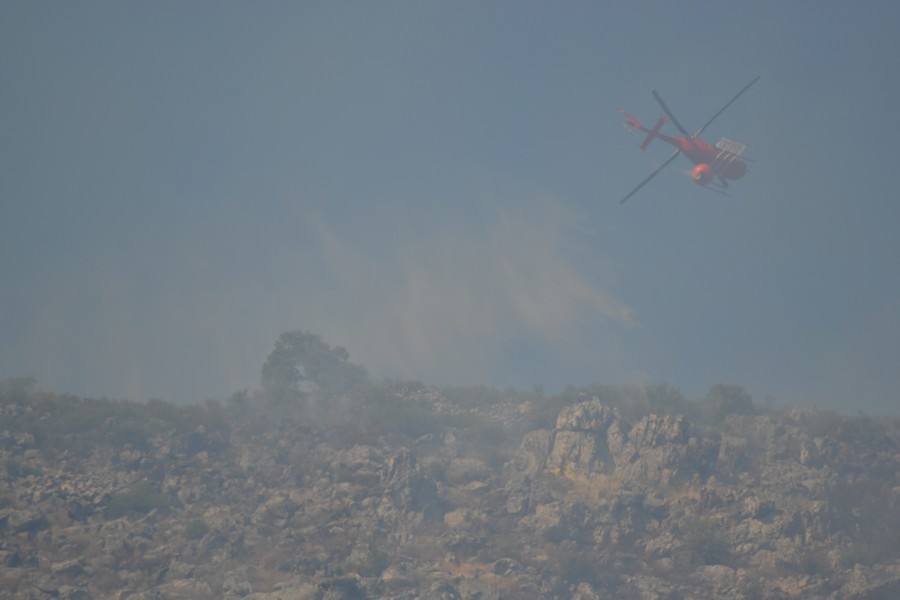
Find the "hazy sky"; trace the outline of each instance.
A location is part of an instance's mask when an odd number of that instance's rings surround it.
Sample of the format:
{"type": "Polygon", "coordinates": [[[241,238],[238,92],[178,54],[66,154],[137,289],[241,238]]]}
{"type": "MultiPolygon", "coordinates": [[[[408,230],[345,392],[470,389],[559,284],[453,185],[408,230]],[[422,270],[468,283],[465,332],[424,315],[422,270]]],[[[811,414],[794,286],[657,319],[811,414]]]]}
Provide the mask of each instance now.
{"type": "Polygon", "coordinates": [[[302,327],[343,346],[373,373],[444,383],[531,384],[669,382],[696,396],[718,381],[743,384],[761,399],[895,413],[900,406],[900,218],[897,144],[900,137],[900,5],[895,2],[292,2],[6,2],[0,11],[0,375],[35,375],[44,388],[90,395],[199,401],[256,385],[260,366],[280,331],[302,327]],[[697,127],[757,73],[761,81],[706,132],[743,141],[755,163],[729,199],[696,187],[684,175],[688,160],[678,162],[623,207],[617,200],[669,154],[661,143],[639,152],[640,138],[622,129],[619,106],[650,123],[660,114],[649,92],[658,88],[688,130],[697,127]]]}

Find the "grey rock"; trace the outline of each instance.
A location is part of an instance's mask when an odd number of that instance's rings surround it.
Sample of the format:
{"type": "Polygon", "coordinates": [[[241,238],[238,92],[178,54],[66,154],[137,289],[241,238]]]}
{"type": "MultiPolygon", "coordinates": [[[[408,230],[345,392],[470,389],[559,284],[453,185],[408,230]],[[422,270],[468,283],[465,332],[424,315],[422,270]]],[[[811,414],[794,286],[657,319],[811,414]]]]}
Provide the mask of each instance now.
{"type": "Polygon", "coordinates": [[[576,431],[562,430],[555,433],[552,449],[546,461],[546,470],[552,473],[573,478],[582,477],[587,478],[605,471],[611,471],[613,466],[611,462],[604,435],[591,431],[576,431]]]}
{"type": "Polygon", "coordinates": [[[618,412],[614,409],[602,404],[596,398],[564,408],[558,415],[555,426],[556,431],[584,431],[604,434],[612,423],[619,419],[618,412]]]}
{"type": "Polygon", "coordinates": [[[160,586],[155,590],[161,600],[201,600],[213,597],[212,590],[208,583],[191,579],[179,579],[160,586]]]}

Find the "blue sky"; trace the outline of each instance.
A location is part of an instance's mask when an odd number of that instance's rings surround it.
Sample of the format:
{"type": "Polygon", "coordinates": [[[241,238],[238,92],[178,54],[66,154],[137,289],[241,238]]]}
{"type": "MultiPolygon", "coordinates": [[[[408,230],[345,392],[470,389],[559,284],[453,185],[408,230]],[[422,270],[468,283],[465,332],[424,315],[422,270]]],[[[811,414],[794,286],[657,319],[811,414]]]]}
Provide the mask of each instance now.
{"type": "Polygon", "coordinates": [[[435,382],[557,387],[566,383],[669,382],[696,396],[718,381],[745,384],[757,398],[873,412],[896,412],[900,382],[900,296],[896,145],[900,128],[900,8],[893,2],[656,3],[426,2],[337,3],[225,2],[6,2],[0,10],[0,376],[32,374],[48,389],[117,397],[197,400],[256,385],[260,365],[280,331],[303,327],[345,347],[374,373],[435,382]],[[639,138],[622,130],[620,106],[651,123],[660,113],[649,92],[658,88],[688,130],[700,124],[757,73],[761,81],[706,132],[743,141],[756,162],[728,199],[696,187],[683,174],[688,161],[677,162],[623,207],[617,200],[669,154],[660,143],[640,153],[639,138]]]}

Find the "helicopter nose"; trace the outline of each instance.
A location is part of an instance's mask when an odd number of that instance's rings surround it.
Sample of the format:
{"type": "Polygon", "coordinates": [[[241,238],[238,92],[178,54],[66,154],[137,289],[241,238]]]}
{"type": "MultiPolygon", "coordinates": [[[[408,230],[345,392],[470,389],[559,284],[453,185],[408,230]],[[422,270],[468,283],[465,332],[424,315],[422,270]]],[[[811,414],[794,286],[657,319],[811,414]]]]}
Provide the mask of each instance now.
{"type": "Polygon", "coordinates": [[[706,183],[712,176],[710,165],[703,163],[698,163],[691,171],[691,177],[695,183],[702,185],[706,183]]]}

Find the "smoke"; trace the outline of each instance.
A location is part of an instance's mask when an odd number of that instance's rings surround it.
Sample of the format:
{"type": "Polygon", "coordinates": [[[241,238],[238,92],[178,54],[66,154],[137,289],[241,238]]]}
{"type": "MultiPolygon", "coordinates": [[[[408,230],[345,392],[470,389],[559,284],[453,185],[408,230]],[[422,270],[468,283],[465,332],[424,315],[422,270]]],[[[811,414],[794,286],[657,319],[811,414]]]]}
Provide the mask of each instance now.
{"type": "Polygon", "coordinates": [[[622,342],[635,319],[631,309],[614,294],[616,269],[594,253],[584,256],[586,233],[578,216],[551,199],[540,199],[504,208],[500,202],[487,200],[476,210],[434,210],[444,214],[414,214],[404,206],[378,207],[378,215],[343,214],[330,220],[301,206],[285,207],[280,227],[264,229],[249,223],[238,231],[210,226],[162,246],[152,240],[137,240],[127,252],[99,259],[47,279],[25,319],[20,339],[0,352],[9,372],[1,375],[35,375],[42,387],[85,395],[123,397],[137,400],[155,396],[183,403],[227,395],[239,389],[258,387],[260,368],[280,332],[299,329],[319,334],[326,342],[348,348],[353,362],[364,365],[370,373],[439,384],[548,385],[641,378],[629,370],[622,342]]]}
{"type": "MultiPolygon", "coordinates": [[[[581,267],[568,250],[570,238],[582,235],[575,215],[551,200],[539,200],[513,210],[496,207],[486,209],[482,220],[447,220],[426,235],[413,231],[397,238],[394,232],[374,241],[350,239],[320,219],[313,228],[324,272],[330,274],[328,285],[318,294],[316,315],[309,315],[323,333],[350,349],[353,359],[377,373],[436,382],[496,382],[497,371],[505,363],[514,362],[516,348],[535,347],[564,352],[572,358],[593,344],[587,335],[635,324],[634,312],[611,292],[613,271],[601,262],[593,269],[581,267]]],[[[613,344],[606,346],[604,362],[623,362],[613,344]]]]}

